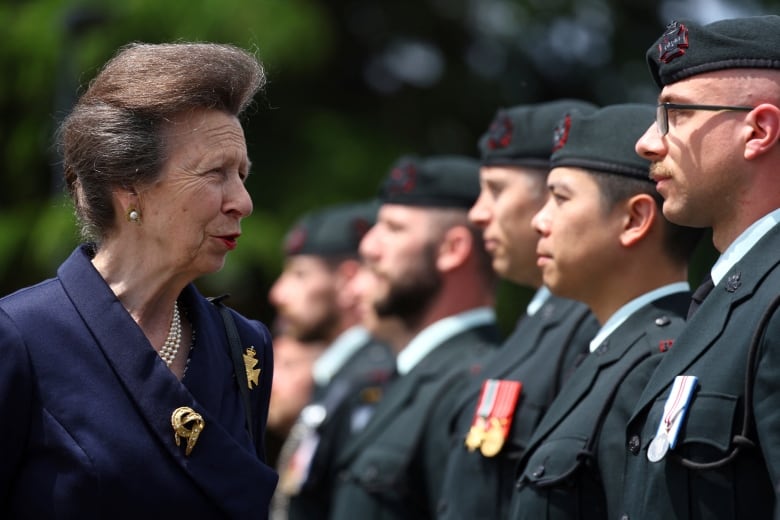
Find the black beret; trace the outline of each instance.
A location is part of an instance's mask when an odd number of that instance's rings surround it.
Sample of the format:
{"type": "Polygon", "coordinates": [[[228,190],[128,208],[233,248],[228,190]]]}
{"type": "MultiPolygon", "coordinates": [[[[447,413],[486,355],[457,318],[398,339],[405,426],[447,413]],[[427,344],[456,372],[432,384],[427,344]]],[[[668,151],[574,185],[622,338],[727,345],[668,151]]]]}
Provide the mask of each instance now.
{"type": "Polygon", "coordinates": [[[723,20],[700,26],[693,22],[681,21],[674,21],[668,25],[665,31],[647,52],[646,57],[653,78],[659,88],[697,74],[726,69],[751,68],[780,69],[780,16],[774,15],[750,17],[723,20]]]}
{"type": "Polygon", "coordinates": [[[378,206],[375,200],[366,202],[336,205],[313,211],[304,215],[299,219],[285,236],[283,249],[286,256],[299,255],[313,255],[326,257],[347,256],[353,256],[357,255],[360,242],[363,236],[375,222],[378,206]]]}
{"type": "Polygon", "coordinates": [[[647,104],[618,104],[604,107],[590,114],[573,113],[565,116],[555,131],[556,141],[551,158],[551,167],[576,167],[651,181],[649,177],[649,162],[638,155],[635,151],[636,142],[655,120],[655,107],[647,104]]]}
{"type": "Polygon", "coordinates": [[[378,198],[383,203],[414,206],[446,208],[458,208],[469,209],[476,201],[480,193],[479,176],[480,161],[464,156],[442,155],[422,158],[415,156],[403,156],[393,164],[389,173],[381,185],[378,198]]]}
{"type": "Polygon", "coordinates": [[[563,99],[554,101],[535,104],[524,105],[498,110],[485,134],[480,138],[478,144],[483,166],[520,166],[548,168],[550,155],[552,150],[551,132],[566,113],[577,111],[588,114],[598,108],[594,105],[584,101],[572,99],[563,99]]]}

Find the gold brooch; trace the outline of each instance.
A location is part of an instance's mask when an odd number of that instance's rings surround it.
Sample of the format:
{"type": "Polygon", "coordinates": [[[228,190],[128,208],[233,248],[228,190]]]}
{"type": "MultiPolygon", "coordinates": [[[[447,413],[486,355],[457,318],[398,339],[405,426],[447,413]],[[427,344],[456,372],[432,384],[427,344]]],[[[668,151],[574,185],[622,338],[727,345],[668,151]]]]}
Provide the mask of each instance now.
{"type": "Polygon", "coordinates": [[[176,446],[180,446],[180,439],[186,439],[185,455],[189,456],[205,426],[205,422],[200,414],[188,407],[179,407],[172,413],[171,420],[176,446]]]}
{"type": "Polygon", "coordinates": [[[255,367],[259,361],[256,357],[256,351],[253,346],[249,346],[243,355],[246,371],[247,383],[250,390],[255,386],[259,385],[259,376],[261,372],[261,369],[255,367]]]}

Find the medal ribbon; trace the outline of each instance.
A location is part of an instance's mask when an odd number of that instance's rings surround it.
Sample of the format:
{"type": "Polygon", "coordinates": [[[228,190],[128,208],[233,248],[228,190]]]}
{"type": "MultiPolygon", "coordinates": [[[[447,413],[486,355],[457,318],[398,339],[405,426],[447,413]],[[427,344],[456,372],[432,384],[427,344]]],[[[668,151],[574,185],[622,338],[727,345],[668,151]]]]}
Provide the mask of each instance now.
{"type": "Polygon", "coordinates": [[[696,376],[677,376],[674,381],[670,395],[665,404],[662,424],[668,437],[670,448],[674,448],[676,444],[677,436],[682,420],[682,416],[688,405],[697,381],[696,376]]]}
{"type": "Polygon", "coordinates": [[[485,381],[479,405],[477,411],[477,416],[484,418],[490,416],[498,394],[498,380],[490,379],[485,381]]]}

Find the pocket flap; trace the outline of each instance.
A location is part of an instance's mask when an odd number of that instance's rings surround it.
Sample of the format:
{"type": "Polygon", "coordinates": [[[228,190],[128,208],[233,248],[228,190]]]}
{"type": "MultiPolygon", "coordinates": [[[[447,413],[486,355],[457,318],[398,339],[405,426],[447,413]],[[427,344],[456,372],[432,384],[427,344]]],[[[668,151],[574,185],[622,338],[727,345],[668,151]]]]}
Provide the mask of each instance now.
{"type": "Polygon", "coordinates": [[[589,456],[585,451],[587,439],[583,437],[563,437],[545,441],[534,452],[528,460],[520,480],[541,487],[554,485],[564,480],[574,473],[577,469],[589,456]]]}

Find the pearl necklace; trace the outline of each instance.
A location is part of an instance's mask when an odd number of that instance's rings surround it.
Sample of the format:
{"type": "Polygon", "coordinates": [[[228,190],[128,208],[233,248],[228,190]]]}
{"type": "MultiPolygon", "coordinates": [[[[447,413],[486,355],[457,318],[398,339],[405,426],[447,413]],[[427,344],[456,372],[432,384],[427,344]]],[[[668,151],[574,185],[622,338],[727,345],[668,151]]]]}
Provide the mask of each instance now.
{"type": "Polygon", "coordinates": [[[167,366],[170,366],[177,354],[181,343],[182,330],[180,314],[177,301],[176,303],[175,301],[171,325],[165,342],[158,353],[167,366]]]}

